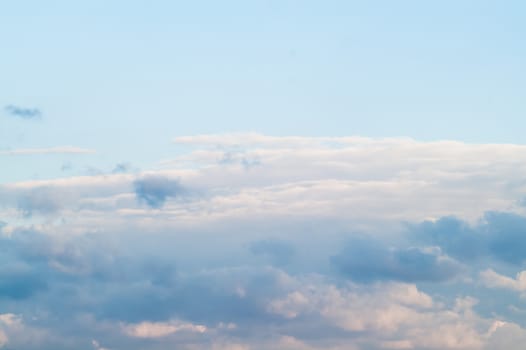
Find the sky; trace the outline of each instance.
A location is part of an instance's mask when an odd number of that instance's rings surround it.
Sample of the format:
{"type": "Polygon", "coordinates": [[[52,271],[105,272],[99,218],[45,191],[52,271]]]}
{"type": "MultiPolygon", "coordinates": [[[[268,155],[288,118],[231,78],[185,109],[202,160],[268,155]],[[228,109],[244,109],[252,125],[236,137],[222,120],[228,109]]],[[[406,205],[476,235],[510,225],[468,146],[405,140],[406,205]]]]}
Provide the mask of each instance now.
{"type": "Polygon", "coordinates": [[[151,350],[162,349],[260,350],[267,349],[306,350],[457,349],[464,350],[517,349],[526,339],[526,145],[523,140],[526,85],[525,4],[521,1],[291,1],[122,1],[48,1],[23,0],[0,3],[0,349],[40,349],[151,350]]]}

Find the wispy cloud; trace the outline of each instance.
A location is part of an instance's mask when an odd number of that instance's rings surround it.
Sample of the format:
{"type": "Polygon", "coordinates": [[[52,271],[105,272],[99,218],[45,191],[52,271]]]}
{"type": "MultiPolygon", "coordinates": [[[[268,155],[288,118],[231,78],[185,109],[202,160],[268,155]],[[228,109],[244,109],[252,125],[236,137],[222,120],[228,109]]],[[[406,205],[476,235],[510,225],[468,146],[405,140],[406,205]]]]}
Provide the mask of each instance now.
{"type": "Polygon", "coordinates": [[[36,108],[30,108],[13,105],[9,105],[5,107],[5,111],[11,116],[23,119],[38,119],[42,117],[42,113],[40,109],[36,108]]]}
{"type": "Polygon", "coordinates": [[[92,154],[97,152],[95,150],[70,146],[60,146],[62,147],[40,148],[29,148],[0,151],[0,155],[32,155],[55,154],[92,154]]]}

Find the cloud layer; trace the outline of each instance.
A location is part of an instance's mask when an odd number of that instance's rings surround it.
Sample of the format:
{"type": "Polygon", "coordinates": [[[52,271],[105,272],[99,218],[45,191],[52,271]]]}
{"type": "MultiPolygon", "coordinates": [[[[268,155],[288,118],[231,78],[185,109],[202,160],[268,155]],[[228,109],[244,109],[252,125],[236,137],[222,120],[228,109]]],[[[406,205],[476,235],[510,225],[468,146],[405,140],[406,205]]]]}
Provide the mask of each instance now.
{"type": "Polygon", "coordinates": [[[268,137],[255,134],[186,136],[174,140],[191,150],[172,159],[160,161],[156,169],[131,173],[125,165],[107,174],[11,183],[0,185],[0,347],[22,349],[216,349],[342,349],[365,350],[392,349],[519,349],[526,335],[521,306],[524,287],[526,216],[524,205],[526,147],[514,145],[472,145],[449,141],[424,143],[406,139],[268,137]]]}

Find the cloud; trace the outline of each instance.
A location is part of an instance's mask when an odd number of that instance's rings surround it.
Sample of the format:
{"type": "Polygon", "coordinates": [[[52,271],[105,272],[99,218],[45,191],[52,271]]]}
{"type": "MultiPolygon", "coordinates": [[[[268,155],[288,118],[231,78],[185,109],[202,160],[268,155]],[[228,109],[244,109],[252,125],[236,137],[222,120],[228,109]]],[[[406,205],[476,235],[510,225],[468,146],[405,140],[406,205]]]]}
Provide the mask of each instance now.
{"type": "Polygon", "coordinates": [[[18,208],[24,215],[29,217],[36,213],[46,215],[55,213],[60,210],[67,199],[67,194],[55,188],[47,187],[42,187],[26,191],[25,194],[18,197],[18,208]]]}
{"type": "Polygon", "coordinates": [[[149,206],[153,208],[161,208],[168,198],[174,198],[184,193],[185,192],[179,181],[161,176],[147,175],[136,180],[133,185],[138,200],[144,202],[149,206]]]}
{"type": "Polygon", "coordinates": [[[180,332],[188,332],[203,333],[207,331],[207,327],[203,325],[197,325],[190,323],[186,323],[179,321],[171,321],[169,322],[143,322],[136,324],[130,324],[123,326],[123,329],[126,334],[132,337],[143,338],[156,338],[163,337],[180,332]]]}
{"type": "Polygon", "coordinates": [[[264,256],[270,258],[272,262],[278,265],[283,265],[288,263],[293,257],[295,253],[295,248],[291,243],[278,240],[267,239],[262,241],[253,242],[250,246],[250,250],[253,254],[258,255],[264,256]]]}
{"type": "Polygon", "coordinates": [[[0,151],[0,155],[34,155],[57,154],[93,154],[97,152],[95,150],[76,147],[70,146],[61,146],[63,147],[41,148],[15,149],[14,150],[0,151]]]}
{"type": "Polygon", "coordinates": [[[37,329],[31,337],[7,327],[1,328],[12,347],[22,350],[88,348],[94,339],[110,349],[195,349],[210,348],[372,350],[400,348],[475,350],[505,348],[508,336],[520,342],[526,334],[517,315],[508,311],[509,304],[521,303],[522,276],[508,277],[510,269],[522,271],[526,255],[522,232],[526,232],[525,208],[516,203],[526,190],[523,173],[526,147],[518,145],[472,145],[454,141],[422,142],[406,139],[333,138],[277,138],[258,135],[232,136],[211,135],[178,140],[193,149],[148,172],[135,173],[124,163],[101,174],[0,184],[0,246],[0,308],[23,318],[24,330],[37,329]],[[504,291],[479,288],[469,280],[477,275],[484,286],[504,291]],[[242,160],[258,160],[258,166],[246,170],[242,160]]]}
{"type": "Polygon", "coordinates": [[[526,292],[526,271],[522,271],[516,274],[516,278],[512,278],[498,274],[493,269],[488,269],[481,272],[480,275],[481,282],[487,287],[492,288],[498,288],[507,289],[520,292],[526,292]]]}
{"type": "Polygon", "coordinates": [[[354,340],[339,344],[352,344],[364,349],[383,349],[403,345],[407,348],[416,349],[482,349],[492,334],[488,332],[494,325],[493,321],[479,317],[472,311],[477,301],[471,297],[457,298],[452,306],[435,303],[431,296],[421,291],[415,285],[399,283],[382,283],[364,287],[348,286],[339,288],[333,285],[315,285],[309,284],[288,294],[285,298],[274,299],[269,304],[269,311],[291,320],[313,320],[317,318],[356,336],[354,340]]]}
{"type": "Polygon", "coordinates": [[[526,262],[526,217],[515,213],[505,212],[487,212],[477,224],[471,225],[457,218],[447,217],[434,221],[426,221],[412,228],[415,239],[439,246],[448,254],[461,260],[468,260],[493,258],[514,265],[520,265],[526,262]]]}
{"type": "MultiPolygon", "coordinates": [[[[233,221],[260,217],[269,222],[282,219],[322,219],[351,222],[357,226],[382,230],[387,221],[396,226],[402,221],[418,222],[428,218],[439,218],[453,214],[470,224],[486,211],[504,210],[515,204],[524,184],[516,165],[526,163],[525,147],[518,145],[473,145],[450,141],[436,142],[419,142],[407,139],[335,138],[312,139],[306,138],[284,139],[272,137],[254,148],[246,147],[239,151],[247,159],[259,159],[260,165],[248,171],[241,165],[226,166],[217,162],[223,158],[226,150],[200,148],[184,154],[174,160],[178,165],[174,168],[149,171],[138,177],[132,174],[97,174],[92,176],[32,182],[32,186],[58,183],[71,186],[70,192],[83,192],[78,201],[70,205],[77,206],[80,201],[85,209],[104,208],[107,220],[119,220],[115,212],[135,213],[139,216],[160,215],[154,211],[142,212],[140,204],[162,207],[166,212],[177,213],[178,221],[158,220],[152,225],[176,225],[181,222],[197,222],[201,225],[215,225],[218,220],[233,221]],[[173,192],[160,191],[156,194],[146,188],[146,181],[141,181],[142,177],[166,178],[207,194],[206,198],[196,196],[190,200],[186,195],[184,201],[171,200],[173,192]],[[134,192],[137,185],[136,201],[122,199],[134,192]],[[102,194],[99,190],[100,186],[109,189],[102,194]],[[296,142],[293,148],[282,143],[296,142]]],[[[98,221],[103,212],[84,212],[85,215],[97,215],[98,221]]],[[[220,140],[223,136],[214,137],[220,140]]]]}
{"type": "MultiPolygon", "coordinates": [[[[63,339],[65,345],[57,347],[49,338],[43,338],[34,346],[19,347],[23,334],[5,332],[15,348],[68,349],[69,337],[76,340],[72,344],[89,343],[97,339],[115,349],[202,348],[214,345],[242,344],[254,349],[276,348],[311,349],[375,349],[404,344],[420,349],[480,349],[493,338],[489,332],[495,320],[482,317],[474,311],[475,301],[471,298],[460,298],[451,302],[440,296],[438,301],[412,284],[380,280],[375,283],[363,284],[341,281],[330,276],[313,273],[292,274],[280,269],[261,266],[247,266],[242,262],[229,267],[226,261],[214,268],[189,270],[182,261],[183,270],[176,274],[173,266],[180,256],[173,248],[181,238],[151,240],[151,236],[124,234],[112,237],[104,233],[76,236],[51,236],[37,231],[16,229],[1,239],[0,261],[29,267],[47,282],[47,288],[38,290],[19,301],[2,298],[4,304],[11,300],[11,307],[25,313],[32,326],[44,325],[53,332],[55,338],[63,339]],[[34,302],[39,304],[39,317],[32,319],[34,302]],[[91,315],[92,321],[84,321],[85,315],[91,315]],[[235,327],[221,326],[236,323],[235,327]]],[[[13,279],[10,274],[2,277],[7,286],[13,279]]],[[[205,240],[202,236],[193,242],[203,247],[205,240]]],[[[219,242],[213,244],[221,252],[219,242]]]]}
{"type": "Polygon", "coordinates": [[[29,108],[12,105],[9,105],[4,108],[6,112],[7,113],[12,116],[28,120],[33,119],[37,119],[41,118],[42,114],[42,113],[39,109],[35,108],[29,108]]]}
{"type": "Polygon", "coordinates": [[[382,242],[367,238],[355,238],[337,255],[331,257],[331,262],[340,272],[356,281],[370,282],[380,280],[395,280],[408,282],[425,281],[433,281],[437,282],[451,279],[462,271],[462,266],[454,260],[442,254],[439,249],[414,247],[401,249],[387,247],[382,242]]]}
{"type": "Polygon", "coordinates": [[[7,298],[18,300],[26,300],[32,297],[36,294],[47,289],[48,286],[43,276],[39,275],[39,271],[35,271],[35,269],[27,265],[25,266],[8,266],[0,273],[0,296],[7,298]]]}
{"type": "Polygon", "coordinates": [[[94,340],[92,340],[92,345],[95,350],[109,350],[109,349],[102,347],[98,341],[94,340]]]}

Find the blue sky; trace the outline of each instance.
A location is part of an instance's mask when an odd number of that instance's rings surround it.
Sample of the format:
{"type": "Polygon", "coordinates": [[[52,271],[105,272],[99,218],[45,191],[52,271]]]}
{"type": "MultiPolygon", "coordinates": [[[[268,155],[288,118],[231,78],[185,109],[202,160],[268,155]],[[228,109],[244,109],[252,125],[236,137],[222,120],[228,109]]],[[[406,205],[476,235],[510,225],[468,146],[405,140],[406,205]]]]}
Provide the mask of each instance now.
{"type": "Polygon", "coordinates": [[[526,146],[523,140],[526,85],[526,26],[522,1],[118,1],[20,1],[0,4],[0,262],[0,348],[35,349],[232,349],[365,350],[394,349],[512,349],[526,339],[524,296],[526,292],[525,197],[526,146]]]}
{"type": "Polygon", "coordinates": [[[136,1],[45,2],[18,1],[2,4],[0,37],[3,48],[0,93],[0,105],[36,106],[43,112],[45,123],[32,124],[10,121],[4,115],[1,121],[2,148],[54,146],[58,143],[96,149],[100,154],[90,161],[107,167],[116,162],[134,161],[146,166],[177,151],[169,147],[169,140],[176,135],[253,131],[275,135],[342,136],[346,135],[381,136],[407,136],[422,140],[454,139],[472,142],[522,142],[525,46],[523,40],[526,30],[521,15],[525,7],[520,1],[449,1],[433,4],[414,1],[360,3],[349,1],[261,1],[191,2],[157,1],[153,4],[136,1]]]}

